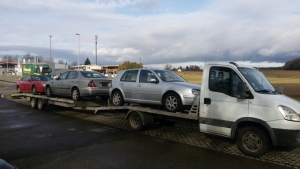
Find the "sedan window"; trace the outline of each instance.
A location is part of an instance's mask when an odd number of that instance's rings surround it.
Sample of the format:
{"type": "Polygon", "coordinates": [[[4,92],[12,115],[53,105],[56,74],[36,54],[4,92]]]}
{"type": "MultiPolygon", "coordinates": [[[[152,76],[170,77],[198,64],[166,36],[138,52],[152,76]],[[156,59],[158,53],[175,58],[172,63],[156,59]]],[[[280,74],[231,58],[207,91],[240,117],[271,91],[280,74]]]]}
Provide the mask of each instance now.
{"type": "Polygon", "coordinates": [[[126,71],[121,78],[121,81],[134,82],[136,82],[138,71],[139,70],[128,70],[130,71],[126,71]]]}
{"type": "Polygon", "coordinates": [[[156,79],[154,74],[150,71],[146,70],[141,70],[139,80],[139,82],[144,83],[150,83],[151,78],[155,78],[156,79]]]}
{"type": "Polygon", "coordinates": [[[76,79],[78,77],[78,73],[75,71],[71,71],[73,72],[70,72],[67,78],[68,79],[76,79]]]}
{"type": "Polygon", "coordinates": [[[81,71],[81,73],[84,77],[89,78],[108,78],[106,77],[102,74],[102,73],[90,71],[81,71]]]}
{"type": "Polygon", "coordinates": [[[65,72],[59,76],[59,79],[66,79],[67,76],[69,72],[65,72]]]}

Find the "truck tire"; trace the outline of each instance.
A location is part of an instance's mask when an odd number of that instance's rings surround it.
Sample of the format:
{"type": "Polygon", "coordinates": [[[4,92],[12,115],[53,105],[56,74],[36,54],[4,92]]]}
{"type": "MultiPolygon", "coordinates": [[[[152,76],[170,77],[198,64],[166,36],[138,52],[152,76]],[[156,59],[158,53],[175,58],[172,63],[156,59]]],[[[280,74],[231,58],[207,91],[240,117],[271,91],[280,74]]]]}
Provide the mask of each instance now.
{"type": "Polygon", "coordinates": [[[166,111],[173,112],[180,112],[182,104],[181,101],[180,97],[175,93],[173,92],[169,93],[164,97],[163,104],[165,105],[163,105],[166,111]]]}
{"type": "Polygon", "coordinates": [[[37,108],[37,99],[33,97],[30,98],[30,103],[32,108],[35,109],[37,108]]]}
{"type": "Polygon", "coordinates": [[[35,95],[37,94],[36,88],[33,84],[32,89],[32,94],[35,95]]]}
{"type": "Polygon", "coordinates": [[[128,117],[130,127],[134,130],[141,131],[143,128],[144,127],[143,122],[141,115],[137,112],[136,111],[132,111],[129,116],[129,119],[128,117]]]}
{"type": "Polygon", "coordinates": [[[50,86],[47,86],[46,89],[46,95],[47,97],[51,97],[52,95],[52,91],[50,86]]]}
{"type": "Polygon", "coordinates": [[[39,98],[37,103],[37,107],[39,110],[43,110],[46,106],[46,100],[39,98]]]}
{"type": "Polygon", "coordinates": [[[263,155],[268,151],[270,142],[270,138],[269,137],[265,131],[259,128],[250,126],[249,127],[245,127],[241,129],[238,135],[237,140],[237,144],[240,151],[244,154],[248,156],[255,157],[259,157],[263,155]]]}
{"type": "Polygon", "coordinates": [[[112,102],[114,106],[123,106],[124,104],[124,99],[121,92],[117,90],[118,91],[114,91],[112,95],[112,102]]]}
{"type": "Polygon", "coordinates": [[[80,92],[78,88],[76,86],[72,91],[72,95],[71,96],[74,101],[76,101],[80,100],[80,92]]]}

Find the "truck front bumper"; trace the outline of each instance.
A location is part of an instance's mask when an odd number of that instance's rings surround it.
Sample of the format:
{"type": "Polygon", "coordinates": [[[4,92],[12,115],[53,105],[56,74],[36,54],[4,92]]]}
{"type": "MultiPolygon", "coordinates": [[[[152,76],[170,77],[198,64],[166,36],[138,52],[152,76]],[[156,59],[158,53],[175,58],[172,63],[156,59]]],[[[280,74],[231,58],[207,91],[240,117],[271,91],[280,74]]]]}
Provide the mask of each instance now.
{"type": "Polygon", "coordinates": [[[274,140],[276,141],[272,143],[276,146],[299,146],[300,144],[300,130],[293,130],[277,129],[273,129],[274,134],[276,139],[274,140]]]}

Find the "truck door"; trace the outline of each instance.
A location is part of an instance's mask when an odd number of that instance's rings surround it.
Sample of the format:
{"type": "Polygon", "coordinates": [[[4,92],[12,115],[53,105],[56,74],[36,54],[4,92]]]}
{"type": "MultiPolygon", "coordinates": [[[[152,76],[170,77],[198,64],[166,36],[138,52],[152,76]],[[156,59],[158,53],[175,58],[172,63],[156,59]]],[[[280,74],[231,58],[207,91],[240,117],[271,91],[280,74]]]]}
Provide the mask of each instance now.
{"type": "Polygon", "coordinates": [[[203,98],[203,112],[200,113],[200,130],[206,132],[219,134],[225,136],[231,136],[231,128],[234,122],[238,119],[242,117],[247,117],[249,109],[249,99],[236,99],[237,89],[238,83],[242,81],[240,77],[234,69],[227,67],[216,66],[212,66],[208,68],[209,70],[209,75],[205,77],[209,80],[205,84],[205,91],[200,93],[205,95],[200,98],[203,98]]]}

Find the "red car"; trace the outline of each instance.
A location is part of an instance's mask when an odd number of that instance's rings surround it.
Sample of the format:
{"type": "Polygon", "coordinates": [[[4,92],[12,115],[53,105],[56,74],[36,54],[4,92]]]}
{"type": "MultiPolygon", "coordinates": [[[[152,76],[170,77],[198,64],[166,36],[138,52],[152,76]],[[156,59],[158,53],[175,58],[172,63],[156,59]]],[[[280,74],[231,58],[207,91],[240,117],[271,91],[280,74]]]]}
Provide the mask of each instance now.
{"type": "Polygon", "coordinates": [[[35,94],[41,93],[45,93],[45,85],[47,81],[52,80],[50,77],[41,75],[27,75],[29,76],[25,76],[21,79],[16,82],[16,88],[18,93],[27,92],[35,94]]]}

